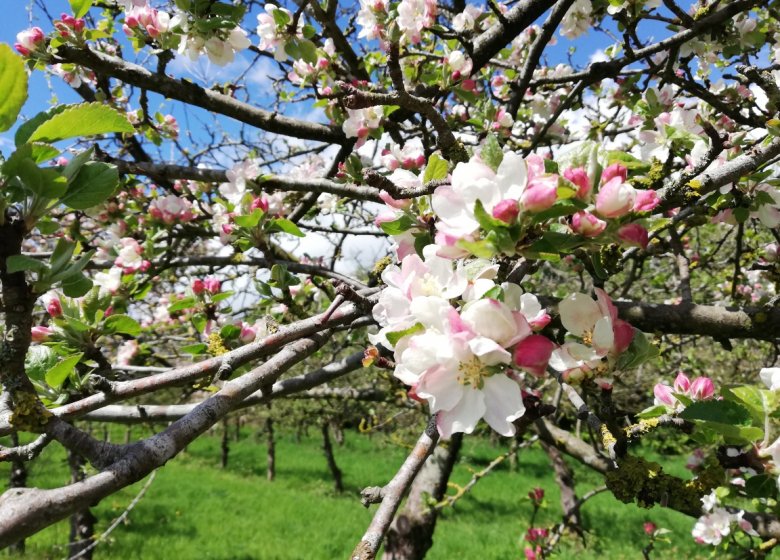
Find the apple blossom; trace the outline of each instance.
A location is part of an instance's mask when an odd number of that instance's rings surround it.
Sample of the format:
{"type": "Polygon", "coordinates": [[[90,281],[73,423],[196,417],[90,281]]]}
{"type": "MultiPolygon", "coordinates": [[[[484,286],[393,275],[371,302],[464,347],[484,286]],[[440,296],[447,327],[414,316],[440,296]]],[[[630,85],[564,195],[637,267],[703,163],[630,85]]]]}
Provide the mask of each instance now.
{"type": "Polygon", "coordinates": [[[759,375],[761,380],[769,389],[773,391],[777,391],[780,387],[780,367],[773,367],[771,368],[761,368],[759,375]]]}
{"type": "Polygon", "coordinates": [[[186,199],[171,194],[164,197],[153,200],[149,207],[149,212],[152,217],[161,221],[167,224],[182,223],[187,222],[192,220],[194,216],[192,209],[192,204],[186,199]]]}
{"type": "Polygon", "coordinates": [[[51,336],[55,332],[52,328],[44,326],[34,326],[31,330],[31,338],[33,342],[45,342],[49,340],[51,336]]]}
{"type": "Polygon", "coordinates": [[[572,229],[576,233],[585,237],[596,237],[602,233],[607,227],[607,223],[594,215],[586,211],[579,211],[572,215],[571,220],[572,229]]]}
{"type": "Polygon", "coordinates": [[[647,229],[636,223],[631,223],[621,226],[618,230],[617,235],[620,240],[627,244],[636,246],[643,249],[646,249],[649,241],[649,235],[647,229]]]}
{"type": "Polygon", "coordinates": [[[409,43],[415,44],[421,42],[421,34],[422,30],[434,24],[437,10],[436,0],[402,0],[397,8],[398,14],[396,21],[398,28],[402,33],[402,40],[409,43]]]}
{"type": "Polygon", "coordinates": [[[630,185],[624,182],[619,176],[615,176],[602,185],[597,194],[596,199],[596,210],[602,216],[608,218],[617,218],[623,216],[632,211],[636,200],[636,190],[630,185]]]}
{"type": "MultiPolygon", "coordinates": [[[[259,48],[270,52],[274,54],[274,58],[279,62],[285,61],[288,57],[286,50],[286,44],[290,37],[286,27],[293,22],[293,16],[289,10],[277,6],[269,3],[264,6],[265,12],[257,16],[258,25],[257,32],[260,39],[259,48]],[[276,12],[282,15],[281,19],[287,21],[287,24],[278,24],[275,17],[276,12]]],[[[294,36],[298,38],[303,38],[303,30],[304,20],[301,16],[297,22],[297,28],[294,36]]]]}
{"type": "Polygon", "coordinates": [[[208,277],[204,279],[204,286],[205,290],[212,294],[216,294],[220,292],[221,284],[220,280],[214,277],[208,277]]]}
{"type": "Polygon", "coordinates": [[[539,377],[544,376],[548,364],[553,351],[556,345],[546,337],[538,334],[533,334],[519,342],[514,348],[514,352],[513,357],[515,365],[539,377]]]}
{"type": "Polygon", "coordinates": [[[140,271],[144,271],[149,268],[150,264],[148,260],[143,259],[142,255],[143,250],[137,240],[129,237],[125,237],[120,240],[121,249],[118,250],[118,255],[114,262],[114,265],[121,268],[125,274],[131,274],[140,271]]]}
{"type": "Polygon", "coordinates": [[[561,23],[561,35],[571,39],[575,39],[587,31],[591,25],[591,21],[592,5],[590,1],[586,0],[575,0],[565,15],[561,23]]]}
{"type": "Polygon", "coordinates": [[[587,170],[581,167],[576,168],[567,168],[563,173],[563,177],[573,183],[577,188],[576,197],[581,200],[587,200],[590,194],[592,187],[588,175],[587,170]]]}
{"type": "Polygon", "coordinates": [[[44,44],[45,39],[45,35],[40,27],[32,27],[32,28],[19,32],[16,36],[17,41],[14,45],[14,48],[23,56],[28,57],[42,45],[44,44]]]}
{"type": "Polygon", "coordinates": [[[469,162],[457,164],[452,174],[451,184],[437,187],[432,196],[432,207],[439,219],[436,229],[456,238],[462,238],[476,232],[480,226],[474,215],[475,202],[479,199],[487,213],[492,213],[494,207],[500,202],[507,199],[519,200],[525,188],[527,174],[525,161],[522,156],[512,153],[506,153],[496,173],[477,158],[472,158],[469,162]]]}

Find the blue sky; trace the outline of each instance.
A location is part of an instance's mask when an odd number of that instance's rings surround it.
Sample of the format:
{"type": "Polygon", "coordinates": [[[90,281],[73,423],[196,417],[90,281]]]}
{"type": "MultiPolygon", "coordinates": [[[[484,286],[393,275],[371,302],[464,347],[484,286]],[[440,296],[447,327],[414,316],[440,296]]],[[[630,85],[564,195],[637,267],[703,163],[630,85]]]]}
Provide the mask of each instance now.
{"type": "MultiPolygon", "coordinates": [[[[215,67],[204,57],[194,64],[181,59],[173,62],[169,67],[169,71],[178,76],[208,85],[214,82],[227,82],[239,75],[246,69],[254,58],[252,53],[246,51],[238,55],[234,63],[224,68],[215,67]]],[[[570,59],[578,66],[586,65],[594,53],[611,44],[612,40],[602,32],[591,30],[588,34],[572,41],[558,35],[556,45],[548,48],[545,54],[549,63],[568,62],[570,48],[575,47],[570,59]]],[[[47,77],[43,72],[34,72],[31,77],[29,99],[22,112],[23,116],[28,118],[46,108],[54,94],[60,103],[72,103],[81,101],[80,97],[57,77],[47,77]]],[[[38,25],[48,32],[52,26],[31,0],[3,0],[4,7],[9,8],[4,15],[4,21],[0,27],[0,41],[13,43],[17,32],[32,25],[38,25]]],[[[192,130],[196,143],[199,138],[198,130],[205,126],[213,126],[213,121],[207,113],[196,108],[184,108],[182,104],[169,101],[150,93],[150,109],[174,114],[179,121],[181,128],[192,130]]],[[[252,102],[271,109],[272,98],[268,74],[279,75],[279,70],[274,61],[262,57],[247,76],[247,85],[253,92],[252,102]]],[[[294,103],[287,105],[284,111],[293,116],[323,120],[321,113],[313,112],[309,103],[294,103]]],[[[63,12],[71,13],[68,0],[46,0],[46,5],[50,13],[56,17],[63,12]]],[[[664,36],[669,33],[659,24],[651,21],[643,31],[643,37],[664,36]]],[[[239,125],[227,118],[219,120],[221,125],[227,133],[237,133],[239,125]]],[[[256,14],[247,14],[244,19],[244,29],[253,32],[256,25],[256,14]]],[[[163,146],[163,150],[158,155],[166,159],[175,155],[163,146]]],[[[10,132],[0,136],[0,147],[8,142],[10,132]]],[[[126,56],[134,56],[128,43],[124,51],[126,56]]],[[[186,139],[183,133],[180,138],[186,146],[186,139]]],[[[144,57],[143,51],[139,56],[144,57]]]]}

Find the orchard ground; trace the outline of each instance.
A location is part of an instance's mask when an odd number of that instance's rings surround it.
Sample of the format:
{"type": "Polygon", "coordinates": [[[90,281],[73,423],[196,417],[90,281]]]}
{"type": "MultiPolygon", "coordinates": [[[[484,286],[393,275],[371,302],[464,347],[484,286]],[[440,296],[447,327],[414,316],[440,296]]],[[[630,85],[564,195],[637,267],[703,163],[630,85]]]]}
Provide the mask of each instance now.
{"type": "MultiPolygon", "coordinates": [[[[374,512],[359,505],[360,489],[390,480],[408,451],[382,434],[367,435],[347,430],[343,446],[334,444],[336,459],[344,474],[345,493],[335,495],[316,429],[298,442],[293,433],[281,432],[277,437],[275,482],[266,481],[266,447],[260,430],[244,427],[238,441],[231,438],[228,468],[220,469],[220,432],[197,440],[184,452],[159,471],[144,497],[130,513],[127,523],[120,524],[96,550],[96,560],[173,559],[346,559],[374,512]]],[[[529,526],[532,507],[526,493],[536,486],[545,488],[545,503],[534,526],[548,527],[560,521],[559,490],[552,477],[548,458],[539,448],[521,449],[515,473],[506,460],[440,517],[428,559],[523,559],[523,537],[529,526]]],[[[586,548],[576,536],[566,536],[554,558],[594,559],[639,559],[649,540],[642,525],[648,521],[670,530],[671,544],[657,542],[650,558],[705,558],[712,549],[697,546],[689,535],[695,519],[658,507],[648,510],[617,502],[607,491],[588,501],[582,509],[586,548]]],[[[451,483],[464,485],[478,471],[507,450],[508,440],[491,441],[486,437],[466,437],[451,483]]],[[[68,467],[60,447],[50,446],[30,467],[30,486],[53,487],[67,483],[68,467]]],[[[27,540],[26,559],[65,558],[69,524],[64,520],[27,540]]],[[[146,482],[142,481],[102,501],[93,511],[98,518],[97,533],[101,533],[127,506],[146,482]]],[[[575,467],[578,497],[603,483],[601,476],[569,461],[575,467]]],[[[690,478],[681,461],[666,458],[662,461],[669,473],[690,478]]],[[[124,439],[125,428],[114,427],[112,440],[124,439]]],[[[8,480],[9,464],[0,464],[1,480],[8,480]]],[[[141,436],[142,427],[133,427],[133,439],[141,436]]],[[[645,456],[656,460],[659,455],[647,449],[645,456]]]]}

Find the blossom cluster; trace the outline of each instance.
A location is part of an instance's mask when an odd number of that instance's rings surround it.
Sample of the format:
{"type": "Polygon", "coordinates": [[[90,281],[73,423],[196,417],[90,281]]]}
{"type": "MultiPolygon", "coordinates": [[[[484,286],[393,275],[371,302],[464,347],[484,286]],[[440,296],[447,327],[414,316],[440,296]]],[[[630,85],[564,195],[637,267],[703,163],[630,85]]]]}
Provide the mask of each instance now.
{"type": "Polygon", "coordinates": [[[496,281],[497,267],[484,260],[454,261],[438,256],[435,244],[423,248],[424,259],[413,253],[404,257],[399,266],[390,266],[383,271],[382,278],[386,286],[373,310],[374,318],[383,328],[369,340],[395,350],[395,377],[411,387],[410,395],[428,402],[432,412],[436,413],[439,432],[445,438],[456,432],[472,433],[481,417],[498,433],[507,436],[515,433],[513,422],[524,414],[523,389],[524,372],[537,377],[544,377],[549,365],[571,380],[598,373],[606,374],[617,356],[628,348],[634,334],[633,328],[616,317],[616,310],[604,292],[598,291],[598,303],[584,294],[575,294],[560,303],[559,308],[564,328],[576,339],[559,346],[540,332],[552,319],[533,294],[523,292],[517,284],[496,281]]]}

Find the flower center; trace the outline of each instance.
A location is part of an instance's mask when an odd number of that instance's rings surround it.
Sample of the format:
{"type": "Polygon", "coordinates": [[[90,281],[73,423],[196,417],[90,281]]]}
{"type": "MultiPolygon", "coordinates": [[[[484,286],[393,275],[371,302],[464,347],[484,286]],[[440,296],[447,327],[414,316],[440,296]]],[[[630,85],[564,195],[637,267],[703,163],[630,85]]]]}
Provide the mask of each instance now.
{"type": "Polygon", "coordinates": [[[584,344],[591,346],[592,345],[593,337],[593,331],[591,330],[586,330],[582,335],[582,339],[584,344]]]}
{"type": "Polygon", "coordinates": [[[428,296],[437,296],[441,294],[441,288],[438,281],[434,276],[429,273],[425,273],[421,280],[421,288],[424,294],[428,296]]]}
{"type": "Polygon", "coordinates": [[[461,362],[458,368],[459,373],[457,377],[458,382],[463,385],[470,385],[475,388],[481,389],[484,383],[484,378],[490,376],[491,372],[480,362],[478,358],[474,357],[469,360],[470,361],[461,362]]]}

